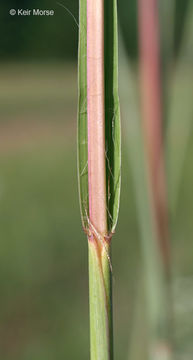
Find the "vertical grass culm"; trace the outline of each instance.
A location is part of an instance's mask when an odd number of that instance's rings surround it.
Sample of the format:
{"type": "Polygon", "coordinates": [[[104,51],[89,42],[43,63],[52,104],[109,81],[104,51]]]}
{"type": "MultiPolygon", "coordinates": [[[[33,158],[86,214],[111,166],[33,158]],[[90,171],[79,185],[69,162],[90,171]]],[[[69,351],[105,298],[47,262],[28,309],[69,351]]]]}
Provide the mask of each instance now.
{"type": "Polygon", "coordinates": [[[79,57],[79,99],[78,122],[78,167],[80,202],[83,227],[87,235],[88,241],[89,263],[89,292],[90,314],[90,360],[113,360],[112,298],[111,280],[112,270],[110,253],[112,233],[114,233],[117,220],[119,205],[120,183],[120,121],[118,92],[117,47],[117,16],[116,1],[108,2],[101,0],[80,0],[79,57]]]}

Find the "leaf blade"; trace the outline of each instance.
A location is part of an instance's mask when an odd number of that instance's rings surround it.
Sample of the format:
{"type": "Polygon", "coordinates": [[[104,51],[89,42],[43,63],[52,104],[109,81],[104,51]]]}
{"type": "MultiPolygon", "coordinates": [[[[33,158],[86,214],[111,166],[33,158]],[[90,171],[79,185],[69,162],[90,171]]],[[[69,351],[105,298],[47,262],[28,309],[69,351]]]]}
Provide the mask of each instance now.
{"type": "Polygon", "coordinates": [[[84,229],[88,228],[87,215],[89,213],[88,198],[88,156],[87,125],[87,64],[86,57],[87,49],[86,34],[87,24],[86,13],[87,15],[86,7],[87,3],[86,0],[80,0],[79,9],[79,39],[78,62],[78,177],[79,189],[80,207],[82,223],[84,229]]]}
{"type": "Polygon", "coordinates": [[[116,0],[113,1],[113,7],[111,1],[105,2],[105,80],[105,107],[106,137],[106,167],[107,189],[107,200],[108,222],[108,228],[109,232],[114,232],[118,217],[120,196],[121,176],[121,140],[120,117],[120,109],[118,91],[118,49],[117,26],[117,7],[116,0]]]}

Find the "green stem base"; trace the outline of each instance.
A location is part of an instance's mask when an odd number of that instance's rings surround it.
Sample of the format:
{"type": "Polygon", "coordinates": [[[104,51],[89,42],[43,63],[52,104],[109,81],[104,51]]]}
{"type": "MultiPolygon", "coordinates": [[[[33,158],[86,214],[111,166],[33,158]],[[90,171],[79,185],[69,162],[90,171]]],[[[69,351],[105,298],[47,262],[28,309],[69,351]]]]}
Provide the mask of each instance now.
{"type": "Polygon", "coordinates": [[[89,257],[89,289],[90,311],[90,360],[113,360],[113,344],[112,321],[112,302],[111,271],[109,261],[110,257],[109,252],[109,247],[108,245],[104,247],[103,245],[99,246],[94,241],[88,241],[89,257]]]}

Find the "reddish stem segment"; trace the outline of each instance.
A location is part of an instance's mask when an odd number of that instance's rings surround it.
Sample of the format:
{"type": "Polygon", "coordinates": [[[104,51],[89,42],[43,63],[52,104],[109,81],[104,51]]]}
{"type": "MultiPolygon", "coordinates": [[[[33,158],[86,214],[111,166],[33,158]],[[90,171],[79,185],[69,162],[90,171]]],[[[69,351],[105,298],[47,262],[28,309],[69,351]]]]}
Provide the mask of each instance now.
{"type": "Polygon", "coordinates": [[[139,0],[139,35],[140,57],[141,91],[142,113],[144,126],[145,144],[147,151],[147,155],[153,201],[153,205],[157,227],[157,230],[164,261],[167,268],[169,265],[169,253],[168,230],[168,220],[166,196],[165,176],[164,171],[163,137],[162,134],[162,122],[163,118],[162,105],[161,75],[160,56],[160,39],[159,28],[158,5],[157,0],[139,0]]]}
{"type": "Polygon", "coordinates": [[[89,220],[100,235],[107,235],[107,230],[106,196],[106,180],[105,157],[105,120],[104,97],[104,0],[87,0],[87,110],[88,132],[88,176],[89,198],[89,220]]]}

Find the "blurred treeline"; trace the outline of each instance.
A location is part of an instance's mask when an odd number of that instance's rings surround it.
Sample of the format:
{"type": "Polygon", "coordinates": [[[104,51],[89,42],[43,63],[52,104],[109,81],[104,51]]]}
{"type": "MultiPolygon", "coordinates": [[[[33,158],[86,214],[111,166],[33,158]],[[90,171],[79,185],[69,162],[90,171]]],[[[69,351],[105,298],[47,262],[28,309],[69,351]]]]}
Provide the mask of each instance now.
{"type": "MultiPolygon", "coordinates": [[[[63,4],[73,15],[78,20],[78,10],[79,0],[63,0],[59,1],[53,0],[11,0],[0,2],[0,59],[5,60],[26,59],[24,60],[43,59],[55,59],[76,60],[77,54],[78,28],[69,12],[63,7],[59,3],[63,4]],[[19,8],[28,9],[36,8],[45,9],[55,9],[55,16],[51,17],[43,16],[9,16],[9,9],[15,9],[19,8]]],[[[137,0],[118,0],[118,5],[119,19],[127,49],[128,54],[135,60],[137,56],[137,0]]],[[[175,11],[173,53],[176,56],[179,50],[182,35],[182,31],[189,0],[168,0],[173,2],[175,7],[175,11]]],[[[172,31],[169,27],[168,32],[172,31]]]]}

